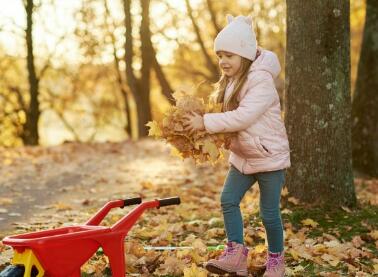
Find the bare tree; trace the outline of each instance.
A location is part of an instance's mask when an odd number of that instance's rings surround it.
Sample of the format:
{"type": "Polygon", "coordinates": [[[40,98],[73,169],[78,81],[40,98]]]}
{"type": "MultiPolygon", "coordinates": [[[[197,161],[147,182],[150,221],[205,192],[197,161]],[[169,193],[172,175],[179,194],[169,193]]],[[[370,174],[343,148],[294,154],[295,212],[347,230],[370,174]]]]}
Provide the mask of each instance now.
{"type": "MultiPolygon", "coordinates": [[[[21,139],[25,145],[37,145],[39,142],[39,137],[38,124],[41,112],[40,103],[40,83],[51,66],[51,60],[55,53],[56,49],[47,53],[43,64],[38,71],[35,64],[34,45],[33,31],[34,25],[33,17],[35,12],[42,4],[35,4],[33,0],[25,0],[23,3],[26,15],[26,27],[24,30],[24,36],[27,54],[26,59],[27,86],[26,88],[22,82],[19,83],[15,83],[2,76],[4,83],[7,88],[7,92],[1,92],[4,101],[7,97],[6,94],[9,93],[14,96],[16,96],[16,101],[9,102],[13,107],[14,111],[17,111],[17,114],[8,114],[9,118],[12,118],[12,126],[16,131],[15,136],[21,139]]],[[[12,32],[15,35],[19,36],[21,35],[17,32],[22,28],[11,20],[10,19],[11,25],[15,28],[12,32]]],[[[16,59],[12,61],[12,68],[19,70],[18,65],[20,61],[16,59]]],[[[64,33],[58,40],[57,45],[67,36],[64,33]]],[[[24,72],[19,72],[19,77],[23,76],[24,72]]],[[[6,60],[10,61],[13,59],[8,59],[6,60]]],[[[2,120],[6,120],[3,116],[2,120]]]]}
{"type": "Polygon", "coordinates": [[[132,127],[132,120],[130,104],[133,99],[133,95],[132,94],[127,86],[126,82],[124,79],[122,71],[120,65],[120,59],[117,54],[116,39],[114,34],[115,26],[114,20],[110,23],[111,18],[109,8],[107,4],[107,0],[104,0],[105,16],[105,23],[107,26],[107,34],[110,38],[111,43],[112,45],[114,62],[114,66],[117,77],[118,86],[120,91],[123,98],[124,105],[125,109],[125,113],[127,122],[124,128],[129,137],[132,137],[133,132],[132,127]]]}
{"type": "Polygon", "coordinates": [[[170,103],[173,103],[174,101],[171,95],[173,91],[156,57],[156,52],[151,42],[150,19],[149,9],[150,7],[150,0],[141,0],[142,19],[140,29],[141,48],[140,48],[142,65],[140,71],[140,77],[138,78],[134,72],[133,63],[134,58],[132,28],[132,18],[130,10],[131,6],[131,0],[124,0],[123,2],[125,17],[125,25],[126,31],[125,35],[126,39],[125,46],[125,54],[124,58],[126,63],[126,70],[127,82],[136,102],[138,118],[138,137],[143,137],[148,135],[148,130],[145,125],[149,121],[152,119],[151,113],[150,94],[150,77],[151,69],[154,69],[158,80],[162,89],[163,95],[168,99],[170,103]]]}
{"type": "Polygon", "coordinates": [[[131,0],[123,0],[124,11],[125,15],[125,23],[126,31],[125,35],[126,39],[125,44],[125,54],[124,58],[126,63],[126,75],[128,84],[136,102],[138,121],[138,137],[143,137],[148,135],[148,131],[145,124],[152,119],[151,113],[150,94],[150,75],[152,64],[152,55],[148,41],[150,41],[151,36],[149,26],[149,12],[150,0],[140,0],[142,11],[142,20],[140,28],[142,63],[140,73],[141,77],[137,77],[134,72],[133,63],[134,52],[133,51],[132,21],[131,12],[131,0]]]}
{"type": "Polygon", "coordinates": [[[33,17],[34,5],[33,0],[25,0],[24,5],[27,19],[26,34],[27,60],[28,79],[29,85],[30,102],[28,108],[25,110],[26,114],[26,121],[24,125],[24,129],[22,134],[22,138],[23,142],[27,145],[37,145],[39,140],[38,129],[38,123],[40,115],[40,106],[38,98],[39,90],[39,79],[37,76],[36,69],[34,61],[33,44],[33,17]]]}

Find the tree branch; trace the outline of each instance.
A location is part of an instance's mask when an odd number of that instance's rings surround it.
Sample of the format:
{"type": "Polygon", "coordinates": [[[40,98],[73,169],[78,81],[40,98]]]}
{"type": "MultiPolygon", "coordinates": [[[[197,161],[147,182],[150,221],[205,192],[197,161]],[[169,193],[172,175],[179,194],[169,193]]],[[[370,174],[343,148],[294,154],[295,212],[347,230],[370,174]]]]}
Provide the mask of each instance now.
{"type": "Polygon", "coordinates": [[[49,68],[51,64],[51,62],[50,62],[52,58],[56,52],[57,46],[63,41],[67,34],[65,34],[61,36],[55,46],[54,50],[48,54],[48,56],[46,60],[45,64],[40,71],[37,78],[39,80],[41,80],[46,72],[49,68]]]}
{"type": "Polygon", "coordinates": [[[8,89],[12,92],[16,94],[19,104],[23,110],[27,113],[29,109],[28,108],[25,103],[24,99],[20,90],[20,88],[13,86],[8,86],[8,89]]]}
{"type": "Polygon", "coordinates": [[[134,93],[139,90],[138,89],[138,80],[134,74],[132,66],[133,58],[133,46],[132,29],[131,6],[130,0],[123,0],[123,4],[125,17],[124,22],[125,20],[125,39],[126,37],[125,44],[125,51],[124,58],[126,65],[126,73],[128,84],[130,88],[130,90],[134,93]]]}
{"type": "Polygon", "coordinates": [[[156,76],[160,84],[162,91],[162,93],[170,103],[170,104],[174,104],[175,100],[172,95],[173,91],[164,73],[162,68],[157,59],[155,50],[151,43],[151,48],[153,60],[153,67],[156,74],[156,76]]]}
{"type": "Polygon", "coordinates": [[[217,33],[219,33],[221,30],[221,28],[217,22],[216,14],[214,9],[212,0],[206,0],[209,12],[211,17],[211,21],[213,25],[216,32],[217,33]]]}
{"type": "Polygon", "coordinates": [[[211,79],[215,81],[217,78],[218,73],[218,69],[216,65],[215,65],[207,51],[203,41],[201,35],[199,28],[193,16],[193,11],[191,6],[189,0],[185,0],[188,13],[188,14],[190,18],[195,32],[197,37],[197,41],[199,44],[206,61],[207,66],[209,69],[211,73],[212,77],[211,79]]]}

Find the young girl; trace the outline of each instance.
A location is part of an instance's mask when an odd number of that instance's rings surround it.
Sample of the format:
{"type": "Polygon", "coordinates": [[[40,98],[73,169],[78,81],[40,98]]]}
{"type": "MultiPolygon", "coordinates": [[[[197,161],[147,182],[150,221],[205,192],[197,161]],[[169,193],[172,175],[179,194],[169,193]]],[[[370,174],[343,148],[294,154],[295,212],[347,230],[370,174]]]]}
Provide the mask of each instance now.
{"type": "Polygon", "coordinates": [[[213,259],[207,262],[206,267],[208,271],[219,274],[229,273],[239,276],[248,276],[247,265],[248,249],[244,246],[243,235],[243,222],[239,204],[245,194],[257,180],[260,190],[260,214],[267,234],[268,248],[265,277],[279,277],[284,276],[285,269],[284,262],[283,229],[280,211],[280,196],[285,177],[284,169],[290,166],[289,145],[285,127],[281,118],[280,101],[274,82],[281,69],[277,56],[272,52],[257,48],[257,42],[253,31],[251,19],[243,16],[234,17],[227,15],[228,24],[217,36],[214,43],[214,49],[219,59],[219,65],[223,73],[217,84],[216,94],[218,102],[223,103],[223,113],[206,113],[203,117],[195,113],[186,116],[186,131],[205,130],[209,133],[237,132],[237,136],[232,139],[229,147],[231,151],[229,161],[230,167],[221,196],[221,204],[228,241],[226,249],[218,259],[213,259]]]}

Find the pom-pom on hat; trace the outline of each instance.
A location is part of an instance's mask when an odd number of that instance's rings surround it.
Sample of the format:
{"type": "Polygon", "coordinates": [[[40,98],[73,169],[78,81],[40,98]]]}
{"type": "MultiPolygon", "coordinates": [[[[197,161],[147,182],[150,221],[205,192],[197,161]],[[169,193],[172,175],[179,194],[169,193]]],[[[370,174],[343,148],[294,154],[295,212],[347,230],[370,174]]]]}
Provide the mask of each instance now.
{"type": "Polygon", "coordinates": [[[231,15],[227,15],[227,26],[222,29],[218,34],[215,39],[214,44],[214,51],[225,51],[233,53],[253,61],[256,57],[257,45],[256,36],[253,29],[252,18],[250,17],[246,17],[241,15],[234,17],[231,15]]]}

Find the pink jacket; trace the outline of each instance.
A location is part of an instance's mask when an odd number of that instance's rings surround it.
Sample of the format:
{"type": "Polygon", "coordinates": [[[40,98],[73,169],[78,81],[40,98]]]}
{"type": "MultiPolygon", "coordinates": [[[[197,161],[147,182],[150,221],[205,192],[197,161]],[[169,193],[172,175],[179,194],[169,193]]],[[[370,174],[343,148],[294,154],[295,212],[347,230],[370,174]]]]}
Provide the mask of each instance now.
{"type": "MultiPolygon", "coordinates": [[[[237,136],[232,139],[230,147],[231,153],[228,161],[241,172],[245,174],[278,170],[286,168],[290,166],[290,153],[288,140],[285,127],[281,117],[280,100],[274,84],[274,80],[278,75],[281,69],[278,58],[273,52],[263,49],[261,54],[252,64],[249,70],[248,78],[239,95],[239,107],[235,110],[222,113],[209,113],[204,115],[204,122],[207,133],[237,132],[237,136]]],[[[226,89],[225,100],[229,96],[233,88],[232,84],[226,89]]]]}

